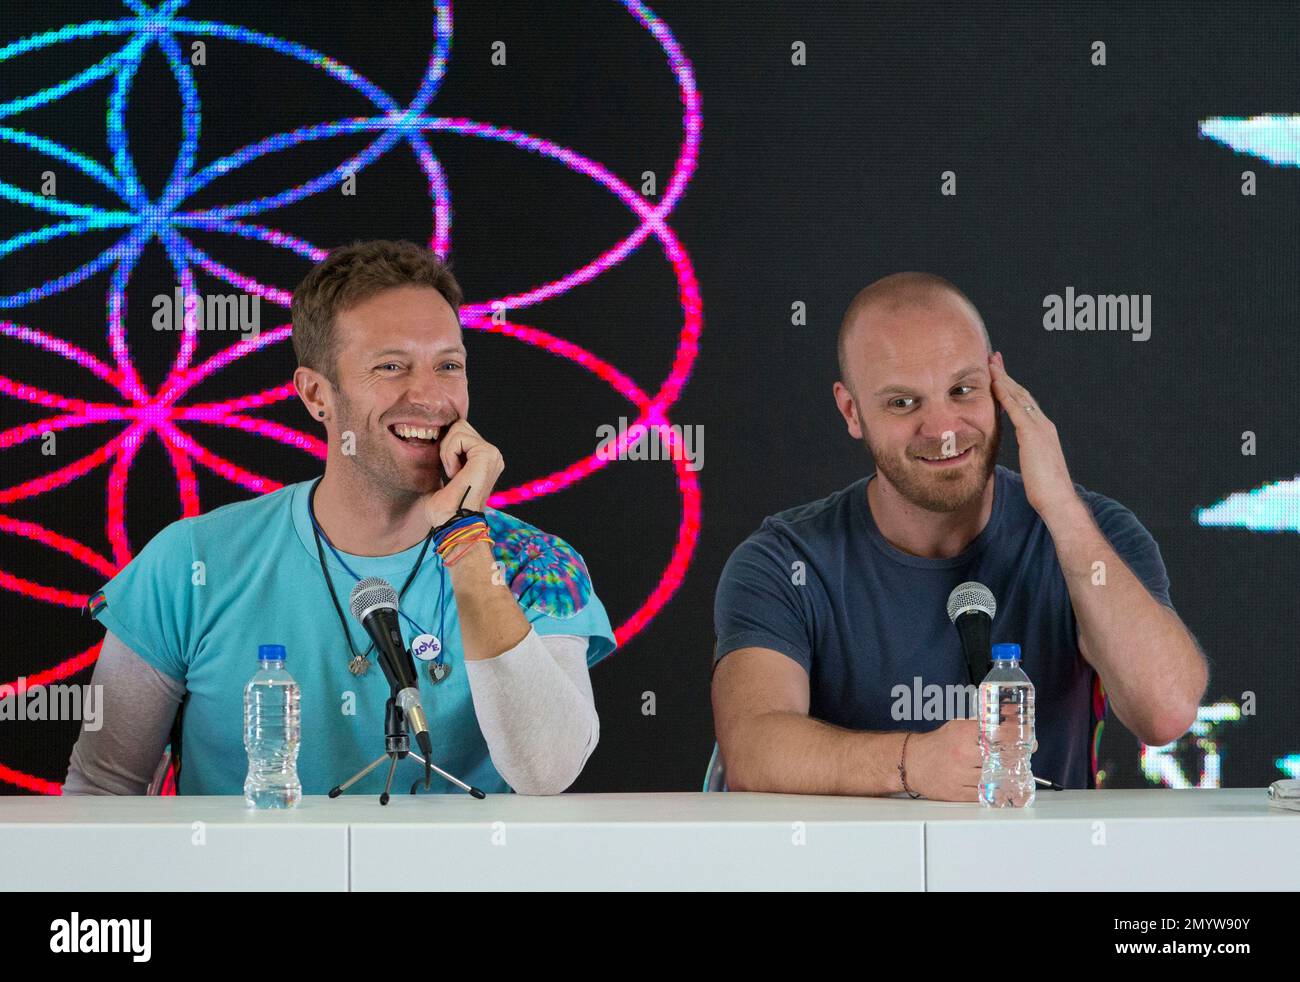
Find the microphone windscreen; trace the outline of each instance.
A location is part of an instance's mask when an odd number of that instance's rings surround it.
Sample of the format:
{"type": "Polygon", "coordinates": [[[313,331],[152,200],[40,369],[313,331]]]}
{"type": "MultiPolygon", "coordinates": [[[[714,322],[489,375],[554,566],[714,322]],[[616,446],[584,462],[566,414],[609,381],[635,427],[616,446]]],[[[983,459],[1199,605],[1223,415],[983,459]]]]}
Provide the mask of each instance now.
{"type": "Polygon", "coordinates": [[[947,611],[951,621],[955,623],[961,614],[970,611],[985,612],[991,620],[996,614],[996,602],[991,590],[981,583],[974,581],[967,581],[955,587],[948,598],[947,611]]]}
{"type": "Polygon", "coordinates": [[[387,581],[379,577],[369,577],[359,581],[351,591],[349,604],[354,617],[359,621],[363,621],[366,614],[375,609],[385,607],[397,609],[399,600],[397,592],[387,581]]]}

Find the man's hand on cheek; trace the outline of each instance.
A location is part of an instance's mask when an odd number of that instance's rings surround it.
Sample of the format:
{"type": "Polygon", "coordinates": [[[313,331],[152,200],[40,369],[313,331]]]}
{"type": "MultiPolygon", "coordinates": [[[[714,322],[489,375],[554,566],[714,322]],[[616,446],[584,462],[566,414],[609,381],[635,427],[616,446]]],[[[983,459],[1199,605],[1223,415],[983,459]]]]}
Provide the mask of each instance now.
{"type": "Polygon", "coordinates": [[[1020,468],[1026,494],[1031,505],[1049,524],[1052,519],[1077,507],[1080,502],[1071,480],[1055,426],[1027,390],[1008,375],[1000,352],[990,357],[989,362],[994,395],[1014,426],[1019,448],[1020,468]]]}
{"type": "Polygon", "coordinates": [[[470,511],[482,511],[504,468],[504,460],[499,450],[487,441],[463,418],[451,425],[441,439],[439,446],[440,459],[447,479],[442,488],[426,496],[424,503],[430,524],[435,527],[442,525],[462,506],[470,511]]]}

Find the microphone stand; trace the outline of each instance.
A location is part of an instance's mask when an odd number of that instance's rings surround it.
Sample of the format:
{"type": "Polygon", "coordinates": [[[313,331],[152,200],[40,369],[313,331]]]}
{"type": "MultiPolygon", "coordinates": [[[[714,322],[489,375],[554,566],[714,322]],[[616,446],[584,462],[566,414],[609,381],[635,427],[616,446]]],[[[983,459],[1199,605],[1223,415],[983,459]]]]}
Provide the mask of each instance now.
{"type": "MultiPolygon", "coordinates": [[[[390,762],[384,789],[380,796],[380,806],[388,804],[397,765],[400,760],[409,756],[425,767],[426,775],[424,782],[426,790],[429,786],[430,773],[434,772],[479,800],[486,797],[485,792],[471,786],[410,750],[407,724],[404,712],[396,701],[395,687],[387,701],[385,711],[385,753],[347,780],[329,791],[329,798],[336,798],[381,765],[386,759],[390,762]]],[[[421,782],[417,780],[409,790],[413,796],[421,782]]]]}

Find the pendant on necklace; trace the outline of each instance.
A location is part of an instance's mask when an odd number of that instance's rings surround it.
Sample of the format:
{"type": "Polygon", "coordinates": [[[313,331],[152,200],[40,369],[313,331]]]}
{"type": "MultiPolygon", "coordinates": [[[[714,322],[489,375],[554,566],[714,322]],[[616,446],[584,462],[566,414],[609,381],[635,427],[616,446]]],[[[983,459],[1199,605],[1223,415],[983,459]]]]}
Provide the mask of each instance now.
{"type": "Polygon", "coordinates": [[[370,663],[367,657],[363,655],[357,655],[349,661],[349,671],[355,676],[361,676],[367,673],[370,667],[370,663]]]}
{"type": "Polygon", "coordinates": [[[442,645],[439,639],[431,634],[426,633],[418,636],[412,644],[411,651],[414,657],[419,660],[428,663],[428,673],[431,681],[436,684],[446,678],[450,671],[450,666],[444,663],[442,656],[442,645]]]}

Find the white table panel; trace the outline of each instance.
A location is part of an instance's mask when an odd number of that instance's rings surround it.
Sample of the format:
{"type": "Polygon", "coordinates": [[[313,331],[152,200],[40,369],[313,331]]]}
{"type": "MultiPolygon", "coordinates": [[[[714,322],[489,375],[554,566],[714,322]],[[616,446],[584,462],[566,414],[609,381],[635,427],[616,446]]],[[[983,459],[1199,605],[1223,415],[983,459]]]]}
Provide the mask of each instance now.
{"type": "Polygon", "coordinates": [[[646,795],[568,795],[551,798],[493,796],[478,802],[464,797],[396,798],[379,815],[372,812],[352,827],[353,890],[391,890],[398,868],[413,883],[432,889],[597,890],[923,890],[922,826],[909,802],[786,795],[673,793],[646,795]]]}
{"type": "Polygon", "coordinates": [[[87,891],[202,891],[257,890],[340,891],[348,890],[348,826],[337,813],[331,814],[327,799],[306,799],[301,807],[286,811],[253,812],[245,807],[242,797],[77,797],[0,797],[0,890],[87,891]]]}
{"type": "Polygon", "coordinates": [[[971,890],[999,884],[1014,890],[1149,890],[1153,891],[1300,890],[1300,813],[1269,807],[1264,789],[1170,790],[1169,789],[1039,792],[1033,808],[1016,810],[970,809],[963,805],[936,803],[925,804],[927,890],[971,890]]]}

